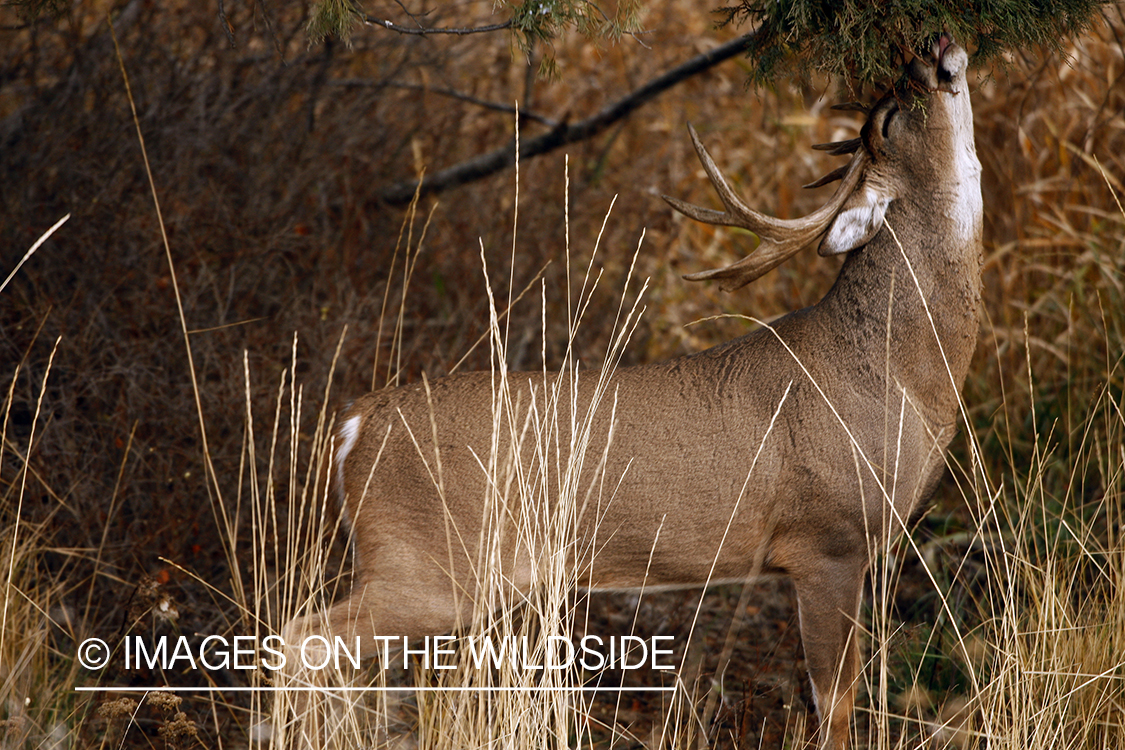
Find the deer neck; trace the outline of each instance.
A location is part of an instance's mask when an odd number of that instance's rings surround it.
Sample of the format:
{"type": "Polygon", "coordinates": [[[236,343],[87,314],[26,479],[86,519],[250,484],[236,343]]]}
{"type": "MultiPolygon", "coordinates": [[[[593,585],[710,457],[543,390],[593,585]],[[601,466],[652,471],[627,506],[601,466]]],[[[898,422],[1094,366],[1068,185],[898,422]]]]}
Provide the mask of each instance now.
{"type": "Polygon", "coordinates": [[[979,182],[969,181],[967,189],[959,189],[965,203],[945,212],[933,209],[933,202],[895,201],[885,218],[892,231],[885,228],[867,246],[850,254],[833,287],[817,310],[852,340],[860,355],[882,363],[889,358],[887,374],[910,395],[924,395],[935,421],[944,422],[955,418],[959,396],[977,342],[981,293],[981,222],[979,182]]]}

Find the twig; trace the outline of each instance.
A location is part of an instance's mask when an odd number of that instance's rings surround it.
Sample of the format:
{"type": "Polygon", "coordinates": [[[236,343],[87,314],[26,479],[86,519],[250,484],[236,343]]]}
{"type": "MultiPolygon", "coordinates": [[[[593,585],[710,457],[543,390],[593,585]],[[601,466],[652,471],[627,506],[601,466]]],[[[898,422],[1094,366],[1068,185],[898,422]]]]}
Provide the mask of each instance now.
{"type": "MultiPolygon", "coordinates": [[[[380,88],[387,87],[407,90],[427,92],[445,96],[476,105],[487,109],[512,115],[517,113],[517,108],[513,106],[490,101],[477,98],[452,89],[408,83],[383,81],[372,81],[364,79],[340,79],[331,81],[329,85],[350,88],[380,88]]],[[[538,122],[552,128],[559,126],[559,121],[519,109],[518,113],[521,118],[538,122]]]]}
{"type": "Polygon", "coordinates": [[[268,9],[265,5],[264,0],[257,0],[256,5],[260,10],[268,30],[274,42],[279,58],[284,65],[287,64],[285,57],[285,52],[283,46],[272,21],[268,9]]]}
{"type": "Polygon", "coordinates": [[[218,0],[218,17],[225,32],[231,48],[236,48],[236,42],[233,31],[233,28],[226,14],[224,0],[218,0]]]}
{"type": "MultiPolygon", "coordinates": [[[[742,52],[755,35],[756,30],[697,56],[652,80],[588,118],[572,125],[564,119],[545,134],[521,143],[518,157],[522,160],[546,153],[561,146],[590,138],[629,114],[673,86],[742,52]]],[[[435,193],[486,177],[515,164],[514,146],[510,143],[492,152],[476,157],[439,172],[427,179],[421,187],[423,193],[435,193]]],[[[418,188],[417,180],[394,184],[380,195],[388,203],[401,204],[410,200],[418,188]]]]}
{"type": "MultiPolygon", "coordinates": [[[[395,2],[402,10],[420,29],[424,28],[416,15],[410,12],[401,0],[395,0],[395,2]]],[[[428,15],[427,11],[421,15],[428,15]]]]}
{"type": "Polygon", "coordinates": [[[433,34],[462,35],[485,33],[508,29],[512,26],[511,19],[502,23],[479,27],[455,28],[428,28],[420,26],[416,28],[401,26],[390,21],[379,19],[370,15],[365,15],[364,19],[366,23],[384,28],[398,33],[424,36],[433,34]]]}

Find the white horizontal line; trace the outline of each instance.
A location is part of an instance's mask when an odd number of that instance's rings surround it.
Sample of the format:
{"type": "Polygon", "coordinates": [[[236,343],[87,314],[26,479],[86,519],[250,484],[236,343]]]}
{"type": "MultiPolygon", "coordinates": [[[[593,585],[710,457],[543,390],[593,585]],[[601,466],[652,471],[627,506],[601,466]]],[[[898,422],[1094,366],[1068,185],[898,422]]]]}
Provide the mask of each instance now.
{"type": "Polygon", "coordinates": [[[673,687],[543,687],[539,686],[519,687],[447,687],[431,686],[409,687],[112,687],[79,687],[74,688],[76,692],[115,692],[136,693],[159,692],[204,692],[208,693],[235,692],[429,692],[638,692],[672,692],[677,688],[673,687]]]}

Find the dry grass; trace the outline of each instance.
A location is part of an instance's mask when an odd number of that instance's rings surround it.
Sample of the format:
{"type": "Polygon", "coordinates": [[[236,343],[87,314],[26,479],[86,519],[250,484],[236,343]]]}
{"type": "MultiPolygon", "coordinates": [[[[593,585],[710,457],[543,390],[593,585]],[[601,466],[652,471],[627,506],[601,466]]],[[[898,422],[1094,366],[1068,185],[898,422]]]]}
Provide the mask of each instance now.
{"type": "MultiPolygon", "coordinates": [[[[423,204],[415,221],[376,199],[383,186],[502,145],[511,135],[510,116],[386,82],[444,86],[555,118],[580,117],[719,37],[700,10],[682,2],[649,8],[643,22],[654,34],[597,51],[580,38],[559,41],[560,82],[533,81],[501,38],[417,39],[364,30],[351,48],[305,48],[299,8],[228,7],[238,45],[234,50],[206,6],[130,3],[117,24],[178,272],[215,475],[208,478],[167,265],[101,3],[91,1],[58,24],[0,33],[0,217],[6,274],[46,228],[67,212],[74,215],[0,293],[0,371],[7,377],[0,476],[0,547],[5,595],[0,654],[0,746],[184,745],[202,744],[242,745],[269,706],[239,697],[192,697],[175,709],[144,702],[97,713],[89,696],[68,689],[98,679],[74,662],[75,644],[90,635],[211,633],[252,634],[278,625],[320,579],[279,591],[274,571],[300,568],[346,587],[341,543],[315,565],[294,565],[337,520],[312,513],[327,427],[340,401],[391,379],[443,375],[489,326],[477,238],[489,254],[488,280],[500,299],[523,288],[546,262],[549,289],[579,277],[558,261],[567,247],[562,156],[546,156],[522,166],[518,229],[514,229],[512,175],[501,174],[423,204]],[[407,289],[401,252],[418,252],[407,289]],[[377,330],[384,308],[401,323],[377,330]]],[[[987,324],[964,396],[970,416],[937,508],[914,534],[921,556],[903,546],[889,567],[894,586],[876,583],[869,714],[860,724],[862,744],[906,747],[935,731],[972,746],[1108,748],[1121,745],[1125,640],[1121,525],[1125,312],[1125,218],[1115,200],[1125,180],[1125,24],[1116,5],[1107,23],[1073,44],[1065,60],[1028,53],[974,92],[978,149],[984,168],[987,324]]],[[[712,200],[682,127],[690,119],[752,204],[786,217],[808,212],[819,198],[794,189],[835,166],[806,146],[854,134],[855,120],[828,111],[819,91],[744,92],[745,70],[736,61],[687,83],[601,137],[573,148],[569,222],[576,270],[585,267],[611,196],[619,196],[602,241],[603,288],[621,288],[642,226],[647,232],[635,275],[651,278],[648,309],[623,361],[648,361],[702,348],[746,329],[736,318],[684,328],[689,321],[729,310],[766,318],[816,301],[831,282],[835,262],[807,255],[734,297],[681,282],[677,275],[737,258],[745,237],[676,219],[654,195],[664,191],[707,206],[712,200]]],[[[709,735],[725,746],[756,746],[802,737],[805,706],[798,653],[780,657],[789,670],[766,690],[757,629],[740,637],[709,735]]],[[[596,296],[575,341],[543,330],[535,301],[515,306],[502,359],[513,370],[537,366],[541,349],[551,365],[601,362],[618,300],[596,296]]],[[[665,707],[679,727],[693,727],[688,708],[636,704],[598,713],[647,743],[665,707]]],[[[99,673],[103,684],[195,684],[198,674],[114,670],[99,673]]],[[[434,24],[482,18],[490,5],[472,2],[435,11],[434,24]]],[[[708,598],[711,613],[737,610],[738,592],[708,598]]],[[[719,653],[727,625],[721,621],[697,641],[719,653]]],[[[422,708],[421,719],[441,737],[447,712],[422,708]]],[[[663,600],[649,611],[675,619],[682,602],[663,600]]],[[[490,348],[481,346],[462,367],[487,367],[490,348]]],[[[548,319],[565,319],[565,302],[549,302],[548,319]]],[[[634,605],[608,602],[605,618],[634,605]]]]}

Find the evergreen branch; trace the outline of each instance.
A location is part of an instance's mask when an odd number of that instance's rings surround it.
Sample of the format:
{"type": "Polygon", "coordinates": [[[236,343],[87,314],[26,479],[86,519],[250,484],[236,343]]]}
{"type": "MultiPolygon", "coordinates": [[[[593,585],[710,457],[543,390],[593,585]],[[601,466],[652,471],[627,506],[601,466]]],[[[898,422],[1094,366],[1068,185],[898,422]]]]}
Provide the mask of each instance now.
{"type": "Polygon", "coordinates": [[[307,26],[310,41],[315,44],[331,36],[336,36],[347,42],[355,26],[361,21],[373,26],[380,27],[400,34],[421,36],[436,35],[464,35],[486,33],[513,28],[512,20],[486,26],[461,28],[425,28],[420,22],[401,2],[398,3],[403,12],[415,23],[417,27],[405,26],[370,15],[361,8],[357,0],[320,0],[313,7],[307,26]]]}
{"type": "Polygon", "coordinates": [[[448,35],[466,35],[493,32],[512,28],[512,20],[486,26],[457,28],[450,27],[444,28],[427,28],[420,25],[416,28],[399,25],[387,20],[379,19],[366,13],[363,18],[366,23],[399,33],[423,36],[443,34],[448,35]]]}
{"type": "Polygon", "coordinates": [[[819,0],[740,0],[735,4],[718,9],[723,24],[742,21],[753,25],[761,32],[747,50],[753,66],[751,76],[754,83],[770,83],[794,74],[803,76],[815,71],[843,78],[850,83],[884,83],[897,76],[904,54],[926,50],[938,33],[947,32],[973,53],[973,64],[986,64],[1005,53],[1033,46],[1059,50],[1066,40],[1088,27],[1099,9],[1108,5],[1111,0],[897,0],[889,5],[868,0],[839,0],[830,4],[819,0]]]}

